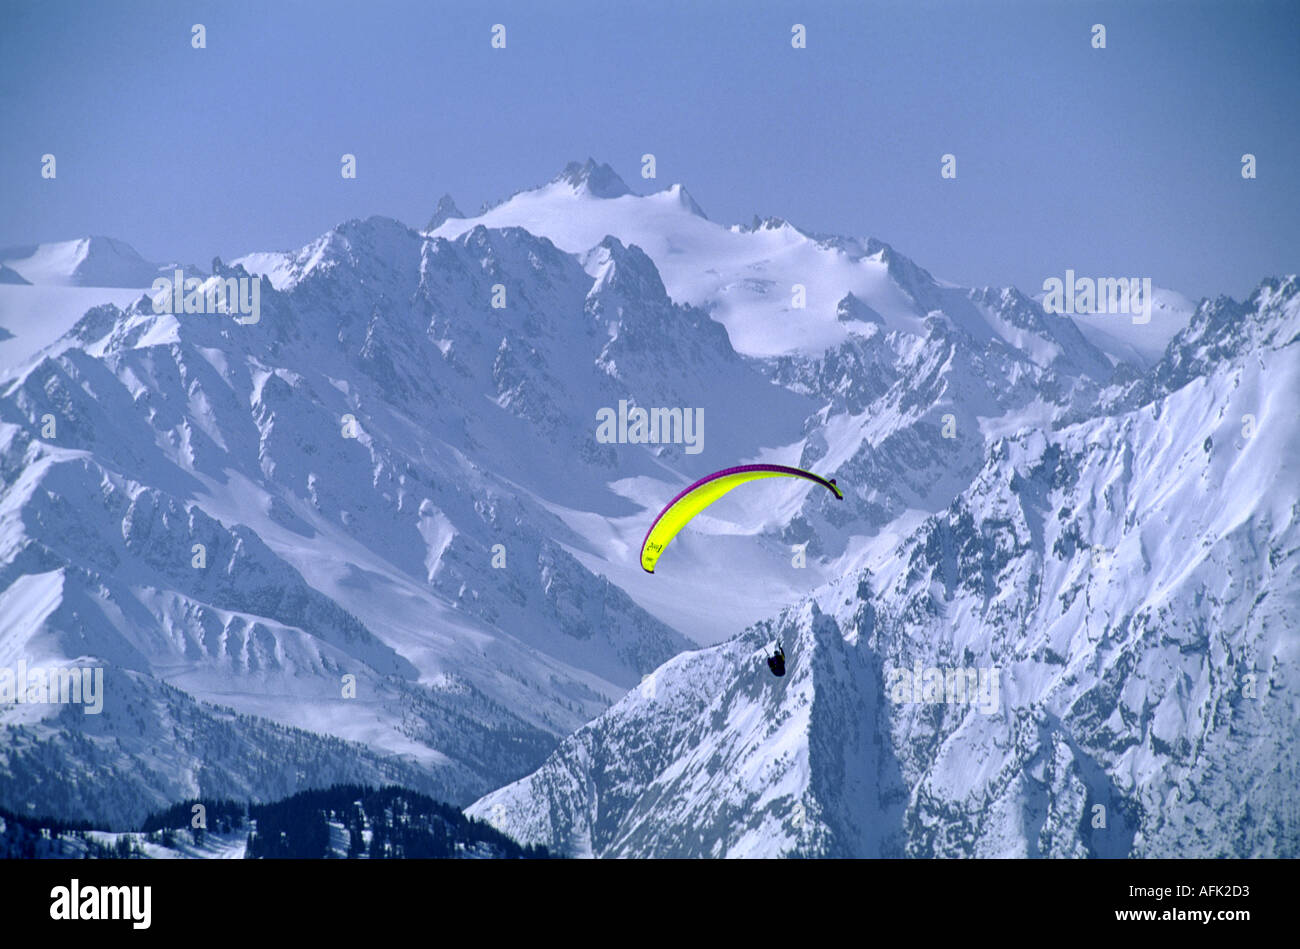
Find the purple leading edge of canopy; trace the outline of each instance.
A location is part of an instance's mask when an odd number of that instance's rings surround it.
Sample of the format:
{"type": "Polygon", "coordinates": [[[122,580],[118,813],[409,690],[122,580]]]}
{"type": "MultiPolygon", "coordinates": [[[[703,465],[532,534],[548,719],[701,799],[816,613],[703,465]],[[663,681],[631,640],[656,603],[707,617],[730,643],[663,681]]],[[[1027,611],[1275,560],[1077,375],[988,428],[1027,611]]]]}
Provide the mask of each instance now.
{"type": "MultiPolygon", "coordinates": [[[[791,475],[804,478],[818,483],[831,490],[838,499],[842,500],[842,495],[836,483],[806,470],[787,466],[771,464],[754,464],[731,467],[709,474],[688,486],[671,499],[661,510],[652,523],[644,536],[640,552],[643,553],[650,534],[666,512],[685,496],[704,484],[729,475],[746,472],[759,471],[791,475]]],[[[645,568],[642,561],[643,570],[651,574],[655,571],[645,568]]]]}

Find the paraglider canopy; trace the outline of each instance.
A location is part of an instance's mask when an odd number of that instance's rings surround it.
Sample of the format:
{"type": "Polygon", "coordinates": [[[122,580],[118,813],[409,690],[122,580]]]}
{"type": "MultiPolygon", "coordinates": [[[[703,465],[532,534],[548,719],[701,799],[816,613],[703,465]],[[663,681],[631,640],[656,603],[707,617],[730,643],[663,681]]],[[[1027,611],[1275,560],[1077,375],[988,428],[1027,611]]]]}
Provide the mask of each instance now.
{"type": "Polygon", "coordinates": [[[728,468],[706,476],[690,485],[671,500],[658,515],[645,536],[641,550],[641,566],[652,574],[657,561],[665,548],[682,528],[699,512],[739,485],[762,478],[779,477],[796,477],[809,480],[828,488],[841,501],[844,496],[833,479],[829,480],[803,469],[771,464],[755,464],[728,468]]]}

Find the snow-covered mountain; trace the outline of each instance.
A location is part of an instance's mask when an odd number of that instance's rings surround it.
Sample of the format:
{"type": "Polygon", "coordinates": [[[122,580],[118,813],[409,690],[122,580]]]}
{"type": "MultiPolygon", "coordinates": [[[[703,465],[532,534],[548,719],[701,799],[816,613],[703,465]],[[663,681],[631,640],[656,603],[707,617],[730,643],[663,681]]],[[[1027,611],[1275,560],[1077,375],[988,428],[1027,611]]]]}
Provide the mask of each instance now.
{"type": "Polygon", "coordinates": [[[1296,730],[1300,712],[1300,429],[1291,403],[1300,386],[1300,284],[1294,276],[1262,284],[1246,304],[1205,301],[1156,367],[1153,396],[1114,416],[995,439],[978,474],[945,511],[926,520],[880,571],[845,575],[797,606],[718,647],[674,657],[608,712],[566,740],[539,771],[480,800],[468,810],[522,839],[569,853],[602,856],[1296,856],[1300,851],[1296,730]],[[942,680],[937,693],[914,691],[898,670],[992,673],[974,701],[942,680]],[[777,640],[785,643],[789,673],[783,680],[767,674],[761,659],[777,640]]]}
{"type": "MultiPolygon", "coordinates": [[[[940,280],[879,239],[814,235],[776,218],[731,227],[711,222],[682,186],[638,196],[607,166],[587,160],[468,219],[444,196],[423,233],[384,217],[346,222],[299,249],[250,253],[201,277],[257,289],[258,319],[241,323],[219,314],[157,312],[149,295],[96,305],[54,341],[31,334],[23,318],[0,384],[0,665],[106,666],[104,714],[60,706],[0,705],[0,808],[51,815],[127,827],[148,811],[199,794],[266,800],[340,781],[402,784],[461,805],[510,783],[475,806],[525,840],[585,853],[941,852],[891,820],[916,813],[908,798],[933,761],[890,750],[911,731],[876,708],[882,657],[941,658],[955,627],[973,655],[1028,662],[1006,640],[1048,636],[1044,576],[1065,525],[1089,500],[1035,474],[1084,433],[1115,443],[1158,408],[1254,350],[1282,353],[1294,283],[1269,284],[1272,304],[1205,301],[1156,367],[1104,345],[1014,288],[962,288],[940,280]],[[757,483],[717,503],[680,535],[652,577],[636,558],[646,527],[664,502],[705,472],[753,460],[798,465],[839,480],[845,501],[786,478],[757,483]],[[700,418],[696,435],[647,443],[599,437],[599,417],[630,406],[700,418]],[[980,593],[942,610],[962,549],[1005,542],[1022,559],[979,566],[980,593]],[[778,635],[793,656],[787,679],[753,675],[754,659],[778,635]],[[879,795],[881,823],[836,789],[879,795]],[[1233,323],[1252,313],[1259,328],[1239,337],[1233,323]],[[798,835],[777,829],[797,804],[798,835]]],[[[1150,530],[1173,501],[1143,473],[1132,531],[1150,530]]],[[[1185,406],[1177,438],[1191,438],[1212,408],[1185,406]]],[[[50,288],[13,286],[0,295],[0,309],[33,295],[50,288]]],[[[1169,584],[1185,582],[1171,558],[1149,555],[1169,584]]],[[[1027,685],[1017,701],[1067,714],[1027,685]]],[[[1176,448],[1148,463],[1181,478],[1176,448]]],[[[1255,577],[1267,556],[1229,547],[1255,577]]],[[[982,828],[973,852],[1002,852],[982,828]]],[[[1194,524],[1187,549],[1211,536],[1194,524]]]]}
{"type": "MultiPolygon", "coordinates": [[[[472,219],[447,219],[430,236],[455,237],[478,227],[520,227],[549,238],[559,249],[584,257],[608,235],[652,260],[670,298],[687,302],[722,323],[735,350],[761,364],[771,382],[810,398],[820,410],[806,416],[801,436],[767,435],[762,453],[710,452],[711,470],[747,459],[838,470],[856,486],[843,506],[779,485],[756,487],[755,503],[721,502],[697,526],[707,545],[683,536],[673,547],[681,566],[646,584],[628,548],[639,545],[645,520],[592,522],[582,514],[565,517],[595,549],[578,557],[628,590],[637,602],[697,640],[706,643],[779,610],[817,584],[871,559],[871,541],[945,507],[982,464],[985,438],[1086,410],[1116,373],[1111,361],[1067,317],[1051,315],[1015,289],[963,288],[941,281],[880,240],[809,234],[776,217],[730,227],[709,221],[680,184],[646,196],[635,195],[612,169],[591,160],[570,164],[546,185],[517,193],[472,219]],[[791,547],[801,543],[817,556],[804,571],[791,567],[791,547]],[[754,533],[770,539],[756,546],[754,533]]],[[[291,264],[266,261],[278,286],[291,278],[291,264]]],[[[747,409],[743,426],[753,427],[761,413],[747,409]]],[[[710,423],[710,436],[734,425],[710,423]]]]}
{"type": "MultiPolygon", "coordinates": [[[[4,484],[0,601],[5,657],[33,657],[51,666],[91,656],[180,687],[194,698],[375,747],[428,768],[452,801],[520,770],[687,642],[637,607],[620,589],[584,569],[560,544],[569,535],[539,499],[513,479],[548,490],[550,502],[604,496],[606,506],[621,502],[603,486],[608,464],[587,438],[596,406],[614,401],[639,358],[629,339],[607,331],[603,305],[626,326],[659,319],[713,325],[661,298],[623,305],[618,296],[639,263],[611,242],[600,288],[576,261],[524,232],[475,231],[460,242],[426,241],[394,222],[377,220],[347,224],[314,246],[284,294],[264,286],[261,319],[249,327],[219,317],[155,314],[150,300],[91,309],[63,341],[19,372],[0,398],[4,484]],[[490,308],[490,281],[514,290],[511,309],[490,308]],[[341,697],[343,675],[357,676],[357,700],[341,697]],[[584,465],[555,450],[567,446],[592,456],[584,465]],[[626,368],[599,363],[627,351],[626,368]],[[206,565],[194,566],[194,544],[202,544],[206,565]],[[41,436],[47,416],[56,420],[56,434],[41,436]]],[[[797,396],[781,392],[736,358],[715,326],[712,349],[691,356],[702,366],[663,390],[680,402],[710,401],[702,388],[722,377],[797,424],[797,396]]],[[[218,277],[249,278],[217,263],[218,277]]],[[[12,720],[36,708],[19,706],[4,712],[12,720]]]]}
{"type": "MultiPolygon", "coordinates": [[[[130,244],[109,237],[93,236],[79,239],[0,249],[0,283],[19,283],[60,286],[147,288],[160,276],[171,277],[177,265],[153,263],[145,260],[130,244]]],[[[191,265],[185,267],[188,275],[197,275],[197,269],[191,265]]]]}

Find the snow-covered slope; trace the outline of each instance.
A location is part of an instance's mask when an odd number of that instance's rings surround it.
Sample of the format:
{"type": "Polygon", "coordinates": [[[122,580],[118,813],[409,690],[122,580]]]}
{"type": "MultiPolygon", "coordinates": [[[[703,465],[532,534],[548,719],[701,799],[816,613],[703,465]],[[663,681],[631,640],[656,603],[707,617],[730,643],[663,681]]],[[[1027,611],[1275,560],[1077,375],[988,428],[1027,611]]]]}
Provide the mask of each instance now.
{"type": "Polygon", "coordinates": [[[1296,732],[1300,709],[1300,430],[1291,402],[1300,385],[1300,283],[1294,278],[1263,283],[1247,304],[1203,305],[1155,370],[1162,394],[1117,416],[996,440],[977,476],[945,512],[923,523],[880,572],[844,576],[777,618],[717,647],[673,658],[609,711],[565,741],[540,770],[469,808],[518,838],[570,853],[603,856],[933,855],[938,856],[1295,856],[1300,853],[1296,732]],[[899,690],[898,669],[997,671],[975,702],[899,690]],[[768,674],[761,658],[780,639],[787,648],[789,672],[782,680],[768,674]]]}
{"type": "MultiPolygon", "coordinates": [[[[1131,314],[1073,313],[1069,318],[1077,325],[1086,339],[1116,362],[1125,361],[1144,368],[1150,367],[1160,360],[1169,342],[1188,325],[1197,304],[1176,291],[1163,288],[1153,288],[1151,310],[1145,322],[1135,322],[1131,314]]],[[[1041,303],[1045,295],[1040,292],[1033,298],[1041,303]]]]}
{"type": "Polygon", "coordinates": [[[0,384],[43,348],[57,343],[88,310],[99,304],[110,303],[124,307],[139,296],[140,290],[57,286],[33,286],[17,284],[0,286],[0,384]]]}

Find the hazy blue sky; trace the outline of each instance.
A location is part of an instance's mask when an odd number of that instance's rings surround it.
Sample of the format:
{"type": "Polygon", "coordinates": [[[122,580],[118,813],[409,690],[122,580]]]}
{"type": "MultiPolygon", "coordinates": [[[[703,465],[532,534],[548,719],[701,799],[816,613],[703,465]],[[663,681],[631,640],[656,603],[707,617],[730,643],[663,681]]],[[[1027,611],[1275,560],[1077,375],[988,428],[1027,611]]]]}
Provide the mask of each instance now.
{"type": "Polygon", "coordinates": [[[130,242],[146,257],[208,263],[212,256],[299,246],[346,218],[382,214],[423,226],[441,192],[450,191],[464,211],[551,178],[569,159],[592,157],[611,163],[635,191],[655,190],[681,180],[713,220],[727,223],[775,214],[811,230],[880,237],[944,279],[1036,289],[1051,274],[1142,275],[1195,296],[1225,292],[1241,297],[1264,275],[1300,270],[1300,3],[1132,3],[623,2],[233,2],[0,2],[0,246],[104,233],[130,242]],[[658,182],[639,179],[639,157],[649,151],[658,158],[658,182]],[[941,180],[938,166],[945,151],[957,155],[958,179],[941,180]],[[57,155],[58,180],[40,179],[40,155],[57,155]],[[340,155],[358,155],[358,179],[340,178],[340,155]],[[790,26],[807,25],[808,49],[791,49],[790,26]],[[1107,50],[1091,49],[1090,26],[1107,25],[1107,50]],[[1258,180],[1241,179],[1244,152],[1258,157],[1258,180]],[[507,49],[490,49],[490,27],[507,25],[507,49]],[[191,49],[190,26],[207,26],[207,50],[191,49]]]}

